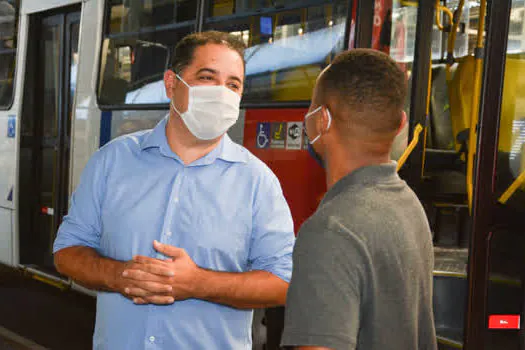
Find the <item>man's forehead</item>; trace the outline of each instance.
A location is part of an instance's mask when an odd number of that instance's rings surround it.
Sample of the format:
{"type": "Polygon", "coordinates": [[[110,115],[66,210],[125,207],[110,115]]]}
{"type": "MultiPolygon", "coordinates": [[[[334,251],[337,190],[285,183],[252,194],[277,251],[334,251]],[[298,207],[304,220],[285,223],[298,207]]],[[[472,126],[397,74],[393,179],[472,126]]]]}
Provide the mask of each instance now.
{"type": "Polygon", "coordinates": [[[234,50],[224,45],[218,44],[207,44],[202,46],[197,47],[194,53],[193,64],[194,68],[198,71],[202,69],[207,68],[214,70],[219,73],[225,73],[229,75],[234,75],[242,78],[244,67],[243,61],[239,54],[234,50]],[[217,47],[210,47],[211,45],[215,45],[217,47]]]}
{"type": "Polygon", "coordinates": [[[194,53],[194,59],[201,61],[218,61],[224,59],[239,61],[242,65],[242,58],[236,50],[222,44],[209,43],[196,47],[194,53]]]}

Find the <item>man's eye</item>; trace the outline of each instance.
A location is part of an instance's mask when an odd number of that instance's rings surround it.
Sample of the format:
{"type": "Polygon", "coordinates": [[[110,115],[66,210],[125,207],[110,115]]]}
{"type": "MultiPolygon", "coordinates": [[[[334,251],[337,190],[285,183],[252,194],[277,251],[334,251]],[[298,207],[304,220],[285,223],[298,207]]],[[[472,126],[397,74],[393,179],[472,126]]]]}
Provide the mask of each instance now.
{"type": "Polygon", "coordinates": [[[212,77],[208,76],[203,76],[198,79],[200,80],[212,80],[212,77]]]}
{"type": "Polygon", "coordinates": [[[229,85],[230,87],[230,89],[235,90],[239,90],[240,88],[241,87],[237,84],[233,84],[233,83],[229,85]]]}

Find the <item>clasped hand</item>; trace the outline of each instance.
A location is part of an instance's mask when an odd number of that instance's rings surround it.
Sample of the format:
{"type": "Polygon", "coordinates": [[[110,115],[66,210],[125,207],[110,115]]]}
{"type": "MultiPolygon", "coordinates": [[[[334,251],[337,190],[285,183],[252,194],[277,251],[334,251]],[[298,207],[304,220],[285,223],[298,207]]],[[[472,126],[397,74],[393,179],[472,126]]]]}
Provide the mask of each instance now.
{"type": "Polygon", "coordinates": [[[154,241],[154,249],[168,257],[166,260],[157,259],[144,256],[135,256],[132,261],[127,262],[119,273],[122,275],[117,277],[121,279],[120,292],[125,296],[133,300],[135,304],[156,304],[161,305],[174,303],[176,301],[196,297],[198,292],[201,270],[193,261],[184,249],[179,248],[154,241]]]}

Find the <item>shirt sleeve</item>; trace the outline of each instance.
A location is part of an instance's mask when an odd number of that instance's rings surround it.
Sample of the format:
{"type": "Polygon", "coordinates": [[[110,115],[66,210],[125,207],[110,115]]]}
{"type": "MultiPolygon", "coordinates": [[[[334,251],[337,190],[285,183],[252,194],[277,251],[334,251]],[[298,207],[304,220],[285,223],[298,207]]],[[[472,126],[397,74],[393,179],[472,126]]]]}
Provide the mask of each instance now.
{"type": "Polygon", "coordinates": [[[320,226],[314,229],[311,225],[303,225],[298,237],[293,257],[294,264],[292,278],[288,292],[285,316],[285,326],[282,338],[282,346],[319,346],[337,350],[342,349],[347,350],[356,348],[356,341],[360,324],[359,316],[362,303],[362,286],[363,282],[362,263],[362,249],[352,242],[351,236],[343,229],[339,232],[320,226]]]}
{"type": "Polygon", "coordinates": [[[59,228],[54,244],[53,253],[65,248],[73,246],[84,246],[93,248],[98,250],[100,246],[101,226],[101,203],[105,190],[104,163],[103,152],[99,150],[92,157],[88,162],[81,176],[80,182],[72,196],[68,213],[64,218],[59,228]]]}
{"type": "Polygon", "coordinates": [[[270,176],[266,176],[261,182],[255,194],[252,235],[249,256],[249,263],[252,270],[260,270],[267,271],[277,276],[287,282],[290,281],[292,270],[292,253],[295,240],[293,221],[289,207],[285,199],[277,177],[272,172],[270,176]]]}

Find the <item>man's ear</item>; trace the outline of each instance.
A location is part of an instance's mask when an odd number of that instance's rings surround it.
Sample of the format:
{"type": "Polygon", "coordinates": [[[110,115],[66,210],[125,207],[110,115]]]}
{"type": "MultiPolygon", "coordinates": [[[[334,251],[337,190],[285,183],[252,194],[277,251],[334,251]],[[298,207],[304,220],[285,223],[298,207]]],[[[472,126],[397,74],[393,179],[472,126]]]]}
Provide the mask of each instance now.
{"type": "Polygon", "coordinates": [[[176,73],[171,70],[167,70],[164,75],[164,80],[166,92],[166,96],[171,100],[172,100],[172,96],[177,78],[176,77],[176,73]]]}
{"type": "Polygon", "coordinates": [[[321,113],[320,123],[318,131],[320,131],[320,134],[324,134],[327,133],[332,126],[333,122],[333,114],[331,110],[330,110],[328,106],[323,106],[321,113]]]}
{"type": "Polygon", "coordinates": [[[400,125],[396,133],[396,135],[399,135],[405,127],[408,121],[407,116],[405,112],[406,111],[402,111],[402,117],[400,125]]]}

